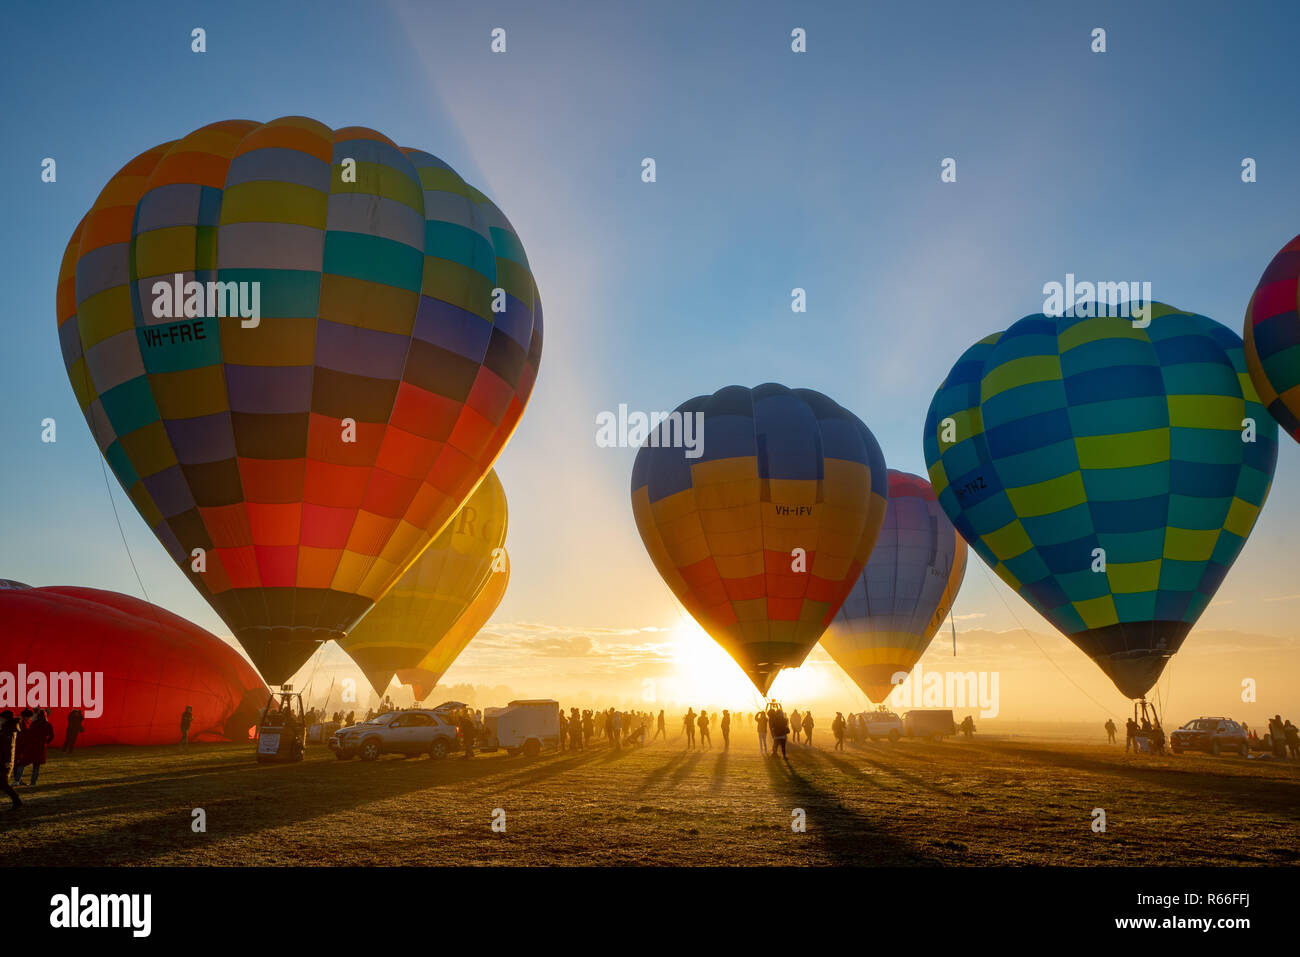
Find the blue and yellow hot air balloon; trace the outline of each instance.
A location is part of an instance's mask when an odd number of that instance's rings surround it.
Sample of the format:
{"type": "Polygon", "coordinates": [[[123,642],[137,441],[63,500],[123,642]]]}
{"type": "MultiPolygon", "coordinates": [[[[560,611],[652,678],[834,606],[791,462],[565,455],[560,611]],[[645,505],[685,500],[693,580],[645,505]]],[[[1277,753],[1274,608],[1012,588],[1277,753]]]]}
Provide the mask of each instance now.
{"type": "Polygon", "coordinates": [[[752,389],[733,385],[683,403],[641,446],[634,464],[631,486],[633,511],[640,535],[657,569],[686,610],[735,659],[761,693],[766,694],[781,668],[798,667],[822,634],[864,566],[879,533],[886,509],[887,483],[883,456],[873,435],[856,416],[818,392],[768,383],[752,389]],[[674,441],[680,423],[702,421],[702,445],[697,451],[674,441]]]}
{"type": "Polygon", "coordinates": [[[968,549],[939,505],[930,483],[915,475],[890,469],[888,503],[882,529],[867,564],[820,641],[823,648],[873,702],[882,703],[925,652],[950,610],[963,580],[968,549]]]}
{"type": "Polygon", "coordinates": [[[924,449],[931,482],[948,517],[974,550],[1002,579],[1098,664],[1127,698],[1144,697],[1208,604],[1246,540],[1267,496],[1277,456],[1277,425],[1263,407],[1248,374],[1240,337],[1207,317],[1151,302],[1148,326],[1125,318],[1031,315],[973,345],[960,358],[934,396],[925,424],[924,449]]]}

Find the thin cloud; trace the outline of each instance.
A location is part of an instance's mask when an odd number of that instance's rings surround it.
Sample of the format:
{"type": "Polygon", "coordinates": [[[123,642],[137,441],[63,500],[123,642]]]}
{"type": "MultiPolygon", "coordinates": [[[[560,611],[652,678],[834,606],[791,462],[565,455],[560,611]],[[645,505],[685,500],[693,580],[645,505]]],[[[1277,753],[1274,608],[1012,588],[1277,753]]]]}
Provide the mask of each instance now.
{"type": "Polygon", "coordinates": [[[547,639],[528,643],[528,648],[534,655],[542,657],[558,657],[569,658],[584,657],[591,654],[594,646],[590,637],[583,635],[576,635],[568,638],[547,639]]]}

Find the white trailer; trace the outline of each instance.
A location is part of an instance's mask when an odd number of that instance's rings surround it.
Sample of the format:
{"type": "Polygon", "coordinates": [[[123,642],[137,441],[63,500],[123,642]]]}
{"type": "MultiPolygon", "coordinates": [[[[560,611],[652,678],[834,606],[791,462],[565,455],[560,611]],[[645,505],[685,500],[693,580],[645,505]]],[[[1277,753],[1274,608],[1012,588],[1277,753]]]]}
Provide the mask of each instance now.
{"type": "Polygon", "coordinates": [[[554,749],[559,747],[560,726],[558,701],[551,699],[512,700],[505,708],[484,708],[484,724],[489,748],[504,748],[511,755],[522,753],[531,758],[537,756],[542,749],[554,749]]]}

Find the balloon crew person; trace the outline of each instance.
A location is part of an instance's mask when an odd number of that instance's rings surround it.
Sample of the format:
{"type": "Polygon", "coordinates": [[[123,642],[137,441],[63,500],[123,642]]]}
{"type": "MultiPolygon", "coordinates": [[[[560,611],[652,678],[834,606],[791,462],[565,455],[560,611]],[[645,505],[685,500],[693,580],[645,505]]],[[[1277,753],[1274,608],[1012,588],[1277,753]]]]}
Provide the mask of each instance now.
{"type": "Polygon", "coordinates": [[[10,784],[10,777],[16,760],[17,742],[19,729],[18,724],[11,710],[5,709],[0,715],[0,791],[10,797],[12,810],[20,808],[23,802],[10,784]]]}
{"type": "Polygon", "coordinates": [[[75,709],[70,712],[64,742],[61,749],[64,753],[72,753],[76,742],[84,727],[84,716],[81,709],[75,709]]]}

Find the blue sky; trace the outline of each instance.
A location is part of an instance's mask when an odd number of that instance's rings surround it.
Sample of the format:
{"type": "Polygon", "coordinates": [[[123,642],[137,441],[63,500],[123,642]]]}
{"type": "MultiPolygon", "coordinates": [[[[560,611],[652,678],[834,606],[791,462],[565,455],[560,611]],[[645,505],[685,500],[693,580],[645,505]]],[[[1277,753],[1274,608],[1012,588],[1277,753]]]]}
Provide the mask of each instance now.
{"type": "MultiPolygon", "coordinates": [[[[919,431],[933,390],[965,346],[1041,307],[1043,283],[1064,278],[1150,280],[1155,297],[1239,328],[1252,288],[1271,256],[1300,229],[1300,105],[1294,4],[1252,4],[1249,17],[1220,4],[478,3],[234,3],[10,5],[0,43],[6,147],[0,154],[1,253],[8,307],[0,386],[0,577],[141,592],[112,512],[99,457],[67,383],[55,338],[54,283],[65,240],[111,173],[140,151],[217,119],[307,114],[332,126],[366,125],[444,158],[506,211],[526,245],[545,304],[547,339],[534,400],[498,468],[511,503],[512,585],[497,618],[572,630],[672,625],[675,603],[643,553],[627,500],[633,450],[595,447],[595,415],[605,409],[670,409],[695,394],[771,380],[819,389],[859,414],[878,437],[890,466],[924,474],[919,431]],[[808,53],[790,53],[791,28],[808,30],[808,53]],[[491,28],[507,29],[507,53],[489,52],[491,28]],[[1092,28],[1107,29],[1108,53],[1089,52],[1092,28]],[[190,29],[206,28],[208,53],[190,52],[190,29]],[[57,419],[58,443],[40,443],[40,421],[57,419]],[[1258,161],[1258,183],[1240,182],[1242,157],[1258,161]],[[939,182],[942,158],[957,159],[957,183],[939,182]],[[790,292],[807,289],[808,313],[791,314],[790,292]],[[57,159],[58,183],[41,183],[40,161],[57,159]],[[658,182],[640,181],[644,156],[657,160],[658,182]]],[[[1300,540],[1300,448],[1285,439],[1272,496],[1253,536],[1205,623],[1294,636],[1295,541],[1300,540]]],[[[228,631],[187,584],[113,482],[127,545],[150,598],[219,632],[228,631]]],[[[996,629],[1041,619],[973,565],[957,607],[996,629]]]]}

